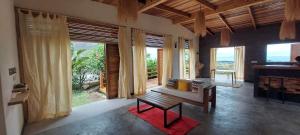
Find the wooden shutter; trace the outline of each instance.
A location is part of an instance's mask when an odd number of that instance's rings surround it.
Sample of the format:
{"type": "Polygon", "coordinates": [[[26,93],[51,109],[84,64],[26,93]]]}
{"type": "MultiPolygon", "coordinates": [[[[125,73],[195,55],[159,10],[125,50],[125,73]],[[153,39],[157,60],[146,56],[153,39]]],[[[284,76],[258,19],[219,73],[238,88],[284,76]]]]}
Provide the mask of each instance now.
{"type": "Polygon", "coordinates": [[[158,84],[161,85],[162,85],[162,78],[163,64],[163,49],[159,48],[161,49],[157,49],[157,61],[158,65],[157,63],[158,78],[158,84]]]}
{"type": "Polygon", "coordinates": [[[118,96],[118,89],[119,71],[119,66],[120,60],[118,44],[106,44],[106,67],[107,85],[107,91],[106,89],[107,94],[108,95],[106,95],[108,99],[117,98],[118,96]]]}

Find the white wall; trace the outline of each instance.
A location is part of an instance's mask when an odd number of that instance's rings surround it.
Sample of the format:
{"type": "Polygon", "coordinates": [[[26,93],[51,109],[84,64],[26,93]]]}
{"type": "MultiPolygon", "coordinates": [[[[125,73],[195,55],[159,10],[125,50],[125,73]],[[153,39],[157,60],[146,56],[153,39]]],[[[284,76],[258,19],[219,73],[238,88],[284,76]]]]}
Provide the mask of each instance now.
{"type": "MultiPolygon", "coordinates": [[[[118,24],[117,17],[117,11],[115,7],[97,2],[94,2],[90,0],[15,0],[15,5],[18,7],[45,11],[64,14],[65,15],[82,18],[87,20],[104,22],[114,24],[118,24]]],[[[176,42],[179,36],[190,39],[194,39],[194,44],[198,44],[198,38],[194,36],[194,34],[185,28],[179,25],[172,24],[171,20],[159,17],[151,16],[152,15],[140,14],[137,24],[133,27],[142,29],[148,31],[165,34],[169,34],[173,35],[174,42],[176,42]]],[[[178,56],[177,49],[175,49],[174,66],[174,78],[179,76],[178,71],[179,73],[178,64],[178,56]]]]}
{"type": "Polygon", "coordinates": [[[1,101],[0,110],[0,134],[16,135],[20,134],[21,131],[19,127],[22,126],[22,121],[19,121],[22,113],[22,109],[21,105],[10,107],[7,106],[8,101],[10,100],[11,94],[12,89],[14,84],[19,82],[19,77],[18,70],[19,72],[18,57],[18,53],[16,39],[15,23],[14,6],[14,2],[11,0],[1,0],[0,3],[0,64],[0,72],[1,92],[0,97],[1,101]],[[16,67],[17,71],[17,75],[9,76],[9,72],[8,68],[16,67]],[[4,130],[3,128],[5,128],[4,123],[8,129],[4,130]],[[5,121],[1,118],[4,117],[5,121]],[[9,128],[13,126],[15,128],[9,128]]]}
{"type": "MultiPolygon", "coordinates": [[[[2,96],[2,91],[1,82],[0,84],[0,135],[2,135],[6,134],[6,125],[5,121],[4,110],[2,96]]],[[[0,81],[1,79],[1,72],[0,74],[0,81]]]]}

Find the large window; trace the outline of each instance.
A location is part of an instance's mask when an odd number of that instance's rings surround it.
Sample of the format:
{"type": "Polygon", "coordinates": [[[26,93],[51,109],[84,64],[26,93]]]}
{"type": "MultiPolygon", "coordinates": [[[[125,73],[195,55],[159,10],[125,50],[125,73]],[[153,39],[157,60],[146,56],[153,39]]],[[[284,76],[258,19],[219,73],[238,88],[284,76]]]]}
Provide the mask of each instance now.
{"type": "Polygon", "coordinates": [[[184,70],[185,76],[185,78],[188,79],[190,78],[190,52],[188,48],[186,50],[185,48],[184,55],[184,63],[185,61],[184,66],[185,64],[184,68],[185,72],[184,70]]]}
{"type": "Polygon", "coordinates": [[[295,57],[300,56],[300,45],[298,44],[286,43],[288,44],[271,44],[267,46],[267,62],[294,62],[295,57]]]}
{"type": "Polygon", "coordinates": [[[186,79],[190,79],[190,45],[189,40],[185,40],[184,45],[184,49],[185,47],[184,52],[184,78],[186,79]]]}

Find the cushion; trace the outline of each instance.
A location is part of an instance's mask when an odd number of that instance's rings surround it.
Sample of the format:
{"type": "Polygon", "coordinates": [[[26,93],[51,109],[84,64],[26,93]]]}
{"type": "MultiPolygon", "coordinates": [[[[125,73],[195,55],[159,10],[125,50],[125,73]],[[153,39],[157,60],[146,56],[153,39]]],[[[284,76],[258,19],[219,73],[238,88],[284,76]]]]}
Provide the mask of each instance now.
{"type": "Polygon", "coordinates": [[[184,80],[178,80],[178,88],[177,89],[181,91],[189,91],[190,90],[190,86],[188,85],[190,85],[190,81],[184,80]]]}
{"type": "Polygon", "coordinates": [[[176,89],[178,87],[177,84],[177,79],[169,79],[167,84],[166,87],[176,89]]]}

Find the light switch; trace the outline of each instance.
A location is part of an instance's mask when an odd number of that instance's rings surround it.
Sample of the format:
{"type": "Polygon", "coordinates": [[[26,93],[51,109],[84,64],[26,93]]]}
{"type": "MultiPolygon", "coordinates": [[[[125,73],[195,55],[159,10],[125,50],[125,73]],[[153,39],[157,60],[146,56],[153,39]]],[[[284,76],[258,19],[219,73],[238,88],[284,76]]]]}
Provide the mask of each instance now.
{"type": "Polygon", "coordinates": [[[251,64],[257,64],[259,62],[257,60],[253,60],[252,59],[251,64]]]}

